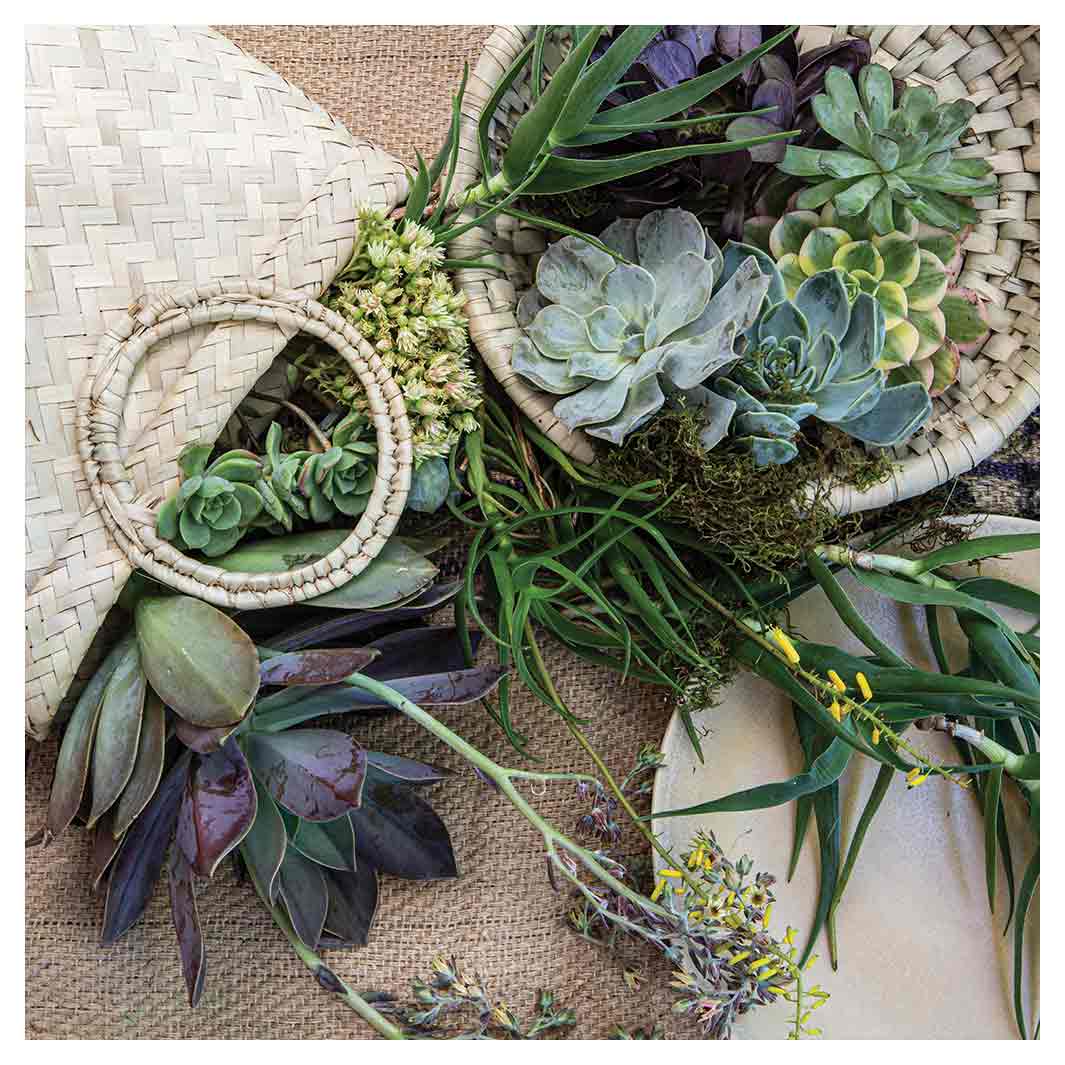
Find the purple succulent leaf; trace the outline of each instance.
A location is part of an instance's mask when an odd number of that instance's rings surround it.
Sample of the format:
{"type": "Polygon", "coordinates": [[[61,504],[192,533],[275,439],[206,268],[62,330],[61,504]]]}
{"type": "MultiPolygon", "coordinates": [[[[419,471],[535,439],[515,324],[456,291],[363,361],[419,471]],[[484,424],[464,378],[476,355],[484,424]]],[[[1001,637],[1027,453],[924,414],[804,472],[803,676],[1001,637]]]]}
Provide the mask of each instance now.
{"type": "Polygon", "coordinates": [[[676,40],[661,40],[646,47],[636,61],[636,65],[641,66],[647,71],[656,88],[661,89],[671,88],[696,76],[697,72],[697,61],[691,50],[687,45],[676,40]]]}
{"type": "Polygon", "coordinates": [[[250,769],[243,753],[232,737],[218,751],[198,757],[188,780],[178,818],[175,836],[177,844],[192,867],[202,876],[210,877],[224,857],[244,839],[254,822],[257,808],[257,797],[250,769]]]}
{"type": "Polygon", "coordinates": [[[761,44],[763,39],[762,27],[757,25],[723,25],[718,27],[716,40],[717,52],[729,60],[733,60],[761,44]]]}
{"type": "Polygon", "coordinates": [[[101,941],[105,946],[114,943],[139,919],[150,897],[163,865],[189,775],[192,755],[185,751],[166,775],[149,804],[125,833],[121,847],[112,864],[105,907],[101,941]]]}
{"type": "Polygon", "coordinates": [[[171,847],[168,876],[172,919],[177,937],[182,970],[188,992],[190,1008],[196,1006],[203,992],[206,969],[204,942],[197,909],[193,885],[193,871],[179,846],[171,847]]]}
{"type": "Polygon", "coordinates": [[[667,33],[670,38],[685,45],[691,53],[697,67],[706,59],[716,54],[716,40],[719,26],[713,25],[682,25],[667,27],[667,33]]]}
{"type": "Polygon", "coordinates": [[[369,861],[360,861],[355,872],[343,872],[329,869],[323,870],[328,898],[328,908],[325,920],[325,931],[319,941],[319,948],[336,945],[349,946],[366,946],[378,903],[378,884],[377,871],[369,861]],[[335,938],[336,943],[326,942],[335,938]]]}
{"type": "Polygon", "coordinates": [[[260,680],[263,685],[287,686],[304,685],[319,685],[336,683],[356,672],[361,672],[378,657],[378,652],[368,648],[347,648],[343,649],[309,650],[281,653],[262,662],[260,669],[260,680]]]}
{"type": "MultiPolygon", "coordinates": [[[[418,672],[431,673],[444,672],[466,668],[465,657],[456,627],[421,627],[399,631],[381,638],[368,646],[380,652],[380,657],[363,671],[365,675],[380,680],[390,680],[397,677],[410,676],[418,672]]],[[[472,650],[476,656],[482,634],[478,629],[469,633],[472,650]]]]}
{"type": "Polygon", "coordinates": [[[201,754],[210,754],[220,749],[233,732],[237,726],[225,726],[212,728],[196,726],[175,714],[172,719],[175,734],[179,741],[192,751],[201,754]]]}
{"type": "Polygon", "coordinates": [[[248,755],[258,777],[280,806],[302,818],[314,821],[329,821],[359,806],[366,770],[366,751],[349,736],[338,731],[321,729],[301,729],[276,734],[252,733],[248,738],[248,755]]]}
{"type": "Polygon", "coordinates": [[[108,811],[97,823],[93,830],[93,840],[91,858],[91,873],[92,889],[95,893],[99,888],[100,883],[111,864],[121,845],[122,835],[116,838],[112,830],[112,814],[108,811]]]}
{"type": "Polygon", "coordinates": [[[450,775],[450,770],[397,755],[374,751],[367,751],[368,765],[377,771],[410,784],[433,784],[441,781],[450,775]]]}
{"type": "Polygon", "coordinates": [[[785,130],[793,128],[792,124],[795,112],[795,87],[790,78],[768,77],[756,88],[750,103],[751,111],[769,107],[776,108],[772,111],[759,117],[779,130],[785,130]]]}
{"type": "Polygon", "coordinates": [[[292,848],[287,849],[278,874],[280,893],[296,934],[306,946],[315,949],[322,932],[328,907],[328,898],[323,871],[318,865],[305,858],[292,848]]]}
{"type": "Polygon", "coordinates": [[[830,67],[839,67],[852,77],[871,60],[871,46],[867,40],[847,39],[811,50],[799,56],[796,80],[796,103],[799,108],[824,89],[824,77],[830,67]]]}

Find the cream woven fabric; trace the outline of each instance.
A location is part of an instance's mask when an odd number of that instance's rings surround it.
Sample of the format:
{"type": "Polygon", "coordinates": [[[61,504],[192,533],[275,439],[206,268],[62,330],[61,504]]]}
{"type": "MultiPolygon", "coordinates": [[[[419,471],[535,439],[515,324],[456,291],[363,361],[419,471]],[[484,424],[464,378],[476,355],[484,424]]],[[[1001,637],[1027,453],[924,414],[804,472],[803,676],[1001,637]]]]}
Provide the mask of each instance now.
{"type": "MultiPolygon", "coordinates": [[[[106,527],[83,474],[74,437],[75,401],[101,339],[139,295],[230,278],[254,278],[316,298],[351,254],[358,200],[390,207],[405,196],[406,178],[400,163],[350,133],[284,79],[210,29],[46,27],[27,29],[27,568],[26,731],[42,738],[132,567],[106,527]]],[[[118,440],[137,493],[162,497],[176,484],[176,455],[189,440],[213,438],[294,330],[252,320],[225,326],[206,325],[157,344],[129,383],[118,440]]]]}
{"type": "MultiPolygon", "coordinates": [[[[863,493],[843,488],[834,494],[833,504],[844,513],[869,509],[920,494],[964,472],[995,452],[1039,403],[1039,39],[1037,26],[804,26],[798,34],[801,51],[847,36],[868,37],[873,47],[873,61],[885,65],[898,78],[931,87],[943,102],[968,97],[978,106],[971,126],[975,135],[959,154],[988,158],[1000,180],[1000,195],[977,202],[982,218],[964,244],[965,261],[957,283],[973,289],[988,302],[992,334],[979,354],[963,358],[958,382],[934,401],[932,418],[917,435],[895,449],[900,465],[892,479],[863,493]]],[[[457,278],[469,296],[470,334],[486,363],[516,403],[552,439],[577,459],[592,462],[596,452],[585,432],[568,430],[551,411],[556,399],[529,386],[510,369],[510,351],[520,331],[513,313],[517,294],[530,285],[535,264],[546,247],[546,235],[528,224],[497,215],[490,229],[474,230],[455,241],[454,256],[476,258],[490,250],[500,257],[505,272],[461,270],[457,278]]],[[[464,107],[458,188],[464,188],[480,175],[477,122],[498,81],[527,42],[533,26],[497,27],[472,73],[464,107]]],[[[503,95],[489,128],[490,141],[504,144],[531,101],[527,77],[521,78],[503,95]]],[[[545,67],[551,70],[560,58],[557,49],[545,49],[545,67]]]]}

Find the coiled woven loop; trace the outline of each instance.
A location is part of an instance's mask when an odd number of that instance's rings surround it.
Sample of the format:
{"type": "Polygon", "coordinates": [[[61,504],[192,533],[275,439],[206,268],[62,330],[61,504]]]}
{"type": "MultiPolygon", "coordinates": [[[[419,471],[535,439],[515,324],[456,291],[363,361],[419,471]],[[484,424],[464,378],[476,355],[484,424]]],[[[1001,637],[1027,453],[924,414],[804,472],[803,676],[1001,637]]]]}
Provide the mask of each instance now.
{"type": "Polygon", "coordinates": [[[84,473],[105,524],[129,562],[164,584],[222,607],[251,610],[303,601],[342,586],[370,563],[393,532],[409,492],[412,462],[411,432],[401,391],[375,351],[341,316],[298,292],[256,280],[226,280],[143,299],[108,333],[110,347],[103,350],[78,399],[76,438],[84,473]],[[366,508],[348,537],[327,557],[284,572],[261,574],[230,572],[188,556],[157,535],[155,524],[156,497],[139,496],[124,462],[118,438],[125,398],[136,366],[159,341],[202,325],[255,320],[289,332],[302,331],[329,345],[349,363],[365,391],[376,432],[378,453],[375,481],[366,508]]]}

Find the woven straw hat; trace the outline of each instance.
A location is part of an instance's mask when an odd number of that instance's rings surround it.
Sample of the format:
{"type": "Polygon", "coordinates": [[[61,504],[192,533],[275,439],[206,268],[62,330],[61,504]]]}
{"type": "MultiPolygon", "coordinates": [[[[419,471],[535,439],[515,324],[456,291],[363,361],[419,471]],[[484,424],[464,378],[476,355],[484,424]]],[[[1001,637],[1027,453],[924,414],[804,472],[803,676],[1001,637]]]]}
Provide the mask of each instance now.
{"type": "MultiPolygon", "coordinates": [[[[843,513],[865,510],[924,493],[966,471],[996,451],[1039,402],[1039,26],[805,26],[797,34],[802,52],[847,36],[865,37],[872,43],[873,61],[888,67],[896,78],[931,87],[943,102],[968,97],[978,108],[972,122],[973,139],[962,149],[963,156],[988,158],[999,178],[1000,194],[977,202],[982,217],[964,244],[965,260],[957,282],[986,299],[992,333],[980,352],[963,357],[958,382],[933,401],[933,415],[919,433],[894,449],[899,465],[891,479],[864,492],[837,489],[831,502],[843,513]]],[[[470,335],[490,369],[514,401],[560,448],[583,462],[595,461],[595,445],[582,430],[569,431],[551,411],[557,399],[530,386],[511,370],[510,352],[520,332],[514,312],[518,295],[532,283],[536,263],[548,244],[544,233],[513,218],[497,214],[488,227],[473,230],[454,241],[453,256],[476,259],[491,251],[500,259],[504,274],[482,270],[460,270],[456,276],[467,295],[470,335]]],[[[457,188],[463,189],[480,175],[477,124],[493,90],[536,28],[499,26],[488,41],[471,76],[464,106],[457,188]]],[[[527,72],[503,95],[488,128],[493,151],[505,145],[531,100],[527,72]]],[[[556,43],[545,48],[545,68],[552,71],[562,57],[556,43]]]]}
{"type": "Polygon", "coordinates": [[[357,138],[275,73],[212,30],[166,27],[28,28],[27,158],[30,198],[28,227],[26,729],[42,739],[80,669],[91,670],[97,655],[89,649],[135,565],[161,581],[224,606],[253,607],[298,600],[344,583],[368,563],[390,533],[404,502],[410,475],[409,429],[400,395],[371,349],[315,300],[352,255],[358,202],[389,209],[404,199],[408,183],[401,164],[357,138]],[[231,575],[186,557],[156,537],[150,507],[178,484],[177,456],[187,442],[214,438],[290,337],[302,328],[330,343],[350,361],[370,395],[381,458],[370,507],[343,545],[320,563],[284,574],[231,575]]]}

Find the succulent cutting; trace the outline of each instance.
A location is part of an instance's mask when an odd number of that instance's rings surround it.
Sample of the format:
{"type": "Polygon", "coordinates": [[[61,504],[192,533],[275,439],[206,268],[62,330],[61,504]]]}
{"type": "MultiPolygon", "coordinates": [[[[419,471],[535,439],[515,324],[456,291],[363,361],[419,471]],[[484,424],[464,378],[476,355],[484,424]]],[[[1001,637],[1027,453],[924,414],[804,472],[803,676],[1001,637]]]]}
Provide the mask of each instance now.
{"type": "Polygon", "coordinates": [[[895,101],[895,84],[889,71],[876,63],[861,68],[856,81],[840,68],[830,68],[825,77],[825,92],[813,97],[812,106],[820,128],[843,147],[834,150],[788,145],[780,170],[813,183],[799,194],[795,205],[804,210],[816,209],[831,202],[840,220],[855,216],[867,222],[877,234],[885,235],[896,229],[894,210],[903,206],[924,223],[956,231],[979,220],[970,199],[994,195],[999,190],[988,161],[957,151],[977,108],[966,98],[939,104],[934,90],[924,86],[906,86],[895,101]]]}
{"type": "Polygon", "coordinates": [[[754,242],[772,255],[783,278],[788,298],[793,298],[801,285],[816,273],[831,269],[840,271],[852,302],[860,291],[873,295],[885,313],[886,337],[880,364],[895,382],[920,379],[932,397],[940,394],[956,381],[961,354],[975,354],[989,335],[986,312],[975,292],[955,285],[962,260],[959,238],[948,231],[920,225],[907,211],[906,230],[896,230],[881,236],[859,218],[840,218],[829,204],[821,212],[791,211],[777,220],[751,219],[746,230],[754,242]]]}
{"type": "Polygon", "coordinates": [[[554,403],[554,414],[571,429],[582,427],[593,436],[617,445],[662,407],[668,390],[690,389],[736,360],[735,342],[754,321],[769,284],[751,257],[723,279],[724,256],[694,215],[678,209],[652,212],[639,221],[617,220],[598,237],[608,252],[572,236],[553,244],[537,266],[536,287],[523,296],[517,312],[526,331],[512,350],[512,368],[539,388],[563,398],[554,403]]]}

